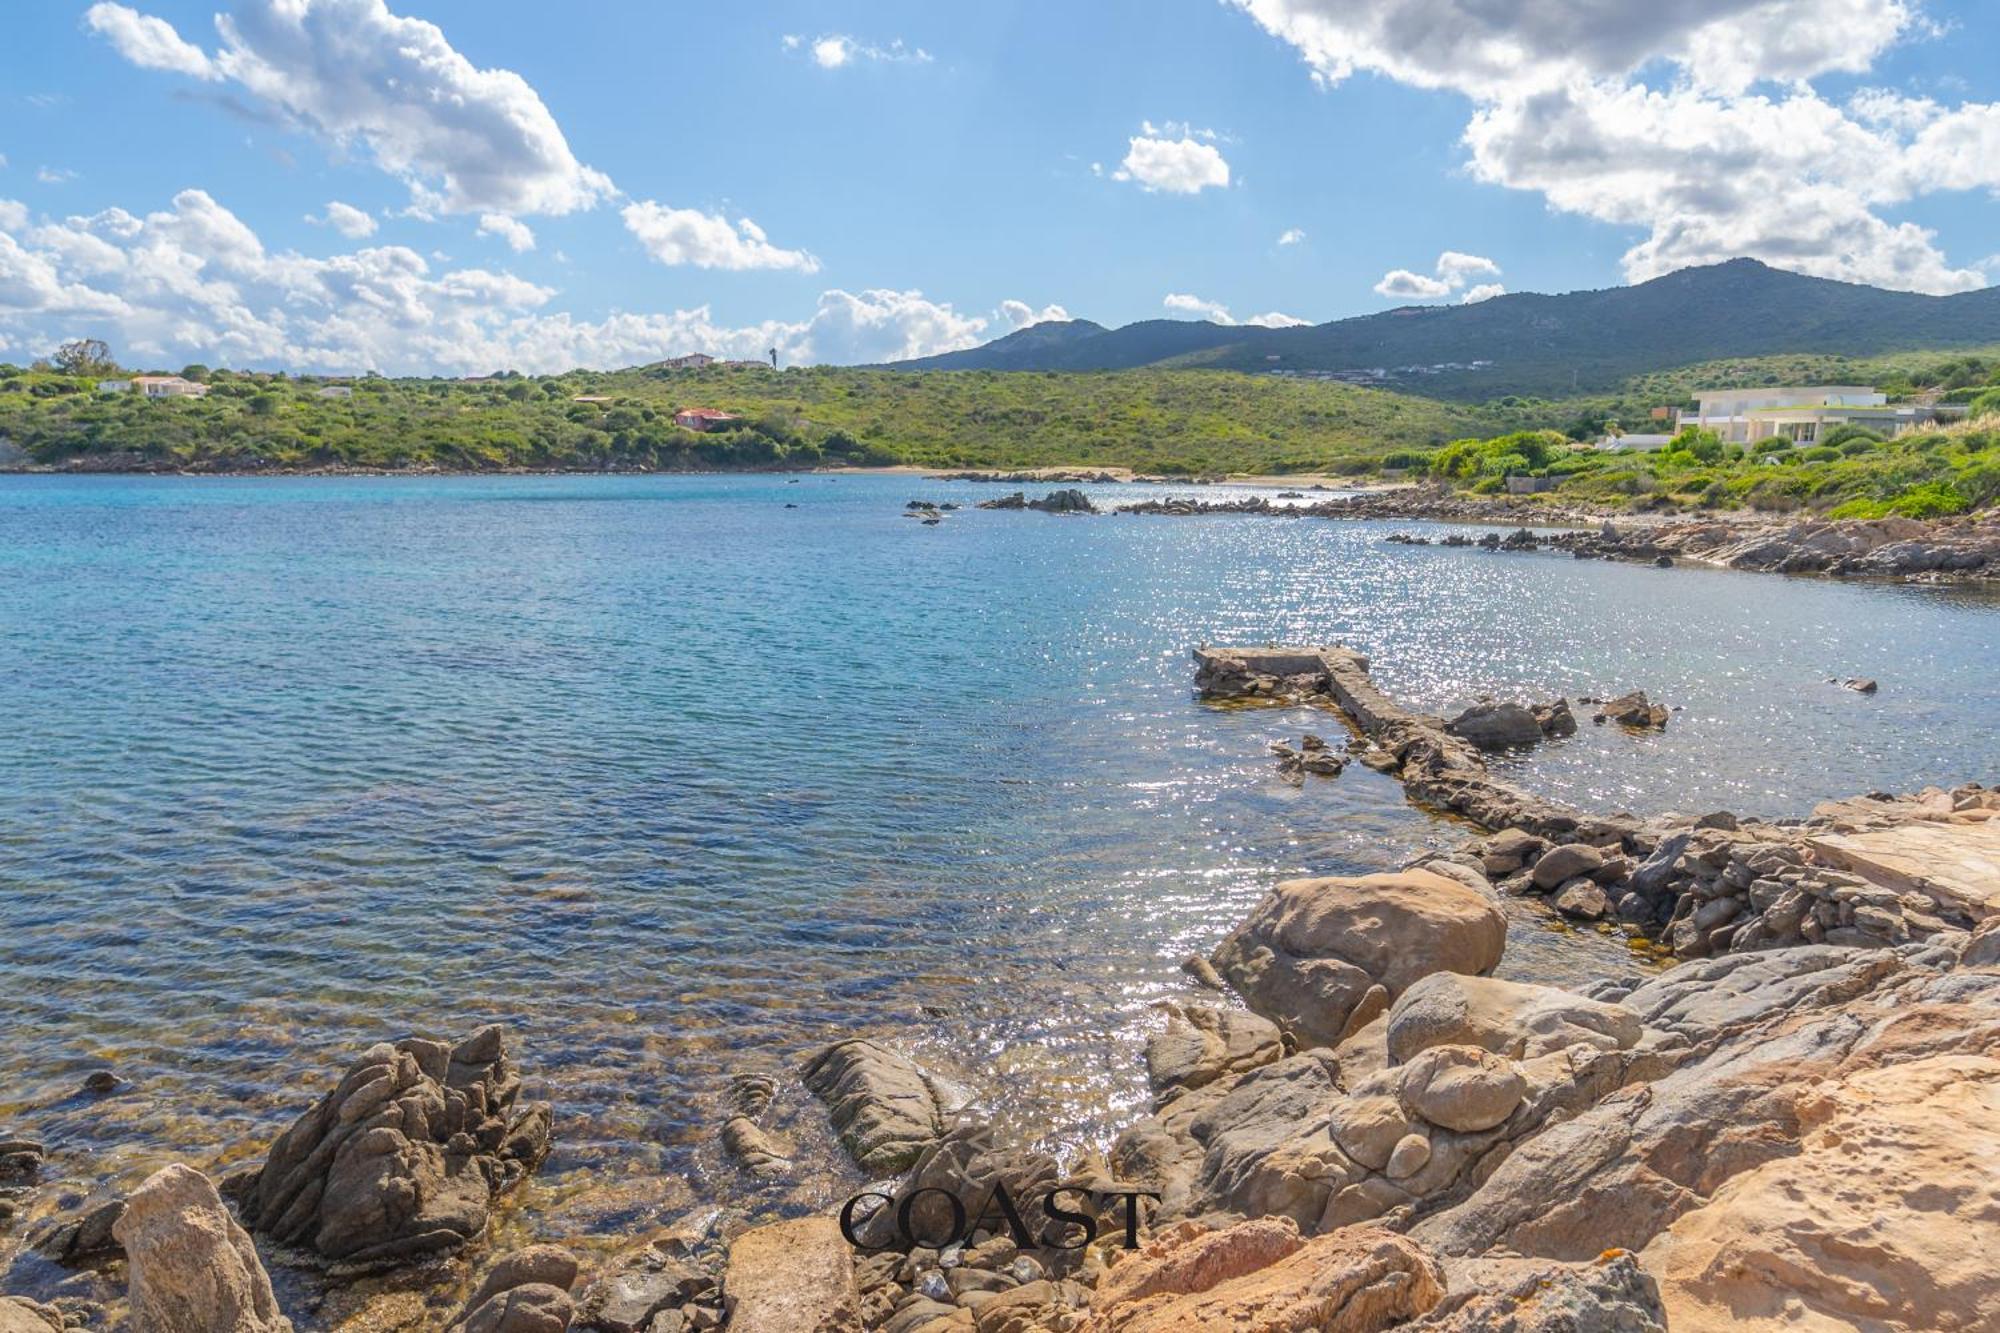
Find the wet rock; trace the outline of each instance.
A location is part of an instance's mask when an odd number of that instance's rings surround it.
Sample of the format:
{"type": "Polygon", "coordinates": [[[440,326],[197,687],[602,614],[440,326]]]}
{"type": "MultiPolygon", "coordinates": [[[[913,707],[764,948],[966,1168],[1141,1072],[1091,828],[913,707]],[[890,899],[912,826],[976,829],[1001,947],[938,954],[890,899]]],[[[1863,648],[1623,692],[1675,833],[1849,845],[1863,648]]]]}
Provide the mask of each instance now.
{"type": "Polygon", "coordinates": [[[1423,976],[1436,971],[1487,972],[1499,961],[1505,940],[1505,919],[1494,902],[1454,880],[1426,870],[1413,869],[1389,874],[1297,880],[1280,883],[1218,947],[1213,963],[1253,1011],[1275,1022],[1303,1046],[1336,1044],[1346,1034],[1351,1013],[1372,987],[1380,983],[1392,998],[1423,976]]]}
{"type": "Polygon", "coordinates": [[[575,1310],[569,1293],[580,1270],[574,1254],[554,1245],[537,1245],[507,1254],[489,1269],[457,1318],[447,1328],[458,1333],[562,1333],[569,1328],[575,1310]]]}
{"type": "Polygon", "coordinates": [[[360,1056],[339,1084],[274,1143],[262,1168],[246,1180],[238,1205],[253,1229],[331,1261],[362,1265],[394,1264],[454,1252],[484,1231],[493,1201],[538,1166],[549,1148],[551,1116],[546,1103],[520,1103],[521,1077],[506,1052],[503,1029],[489,1025],[455,1046],[420,1038],[378,1044],[360,1056]]]}
{"type": "Polygon", "coordinates": [[[1535,714],[1525,706],[1510,702],[1483,701],[1467,708],[1446,724],[1446,730],[1485,750],[1498,750],[1528,746],[1541,741],[1545,733],[1535,714]]]}
{"type": "Polygon", "coordinates": [[[1185,1333],[1199,1329],[1311,1329],[1329,1333],[1375,1333],[1427,1311],[1443,1297],[1442,1275],[1432,1257],[1406,1239],[1375,1228],[1355,1227],[1306,1241],[1283,1219],[1260,1219],[1215,1232],[1190,1224],[1172,1229],[1114,1267],[1098,1287],[1088,1333],[1185,1333]]]}
{"type": "Polygon", "coordinates": [[[1592,720],[1596,723],[1610,721],[1629,727],[1641,729],[1664,729],[1670,716],[1670,711],[1666,706],[1649,702],[1643,690],[1636,690],[1618,697],[1600,702],[1592,720]]]}
{"type": "Polygon", "coordinates": [[[1491,1129],[1505,1121],[1526,1096],[1527,1084],[1512,1062],[1478,1047],[1443,1045],[1423,1049],[1402,1070],[1398,1095],[1406,1111],[1438,1126],[1463,1133],[1491,1129]]]}
{"type": "Polygon", "coordinates": [[[1149,1079],[1157,1100],[1163,1101],[1183,1091],[1207,1085],[1222,1076],[1237,1074],[1283,1057],[1280,1030],[1271,1021],[1244,1011],[1200,1005],[1168,1003],[1168,1026],[1148,1039],[1145,1054],[1149,1079]]]}
{"type": "Polygon", "coordinates": [[[83,1264],[118,1254],[120,1248],[115,1236],[115,1225],[125,1211],[126,1201],[120,1197],[99,1205],[80,1215],[56,1219],[43,1230],[28,1237],[29,1246],[45,1258],[68,1265],[83,1264]]]}
{"type": "Polygon", "coordinates": [[[1560,888],[1552,900],[1554,908],[1563,915],[1589,921],[1600,920],[1611,913],[1611,903],[1606,893],[1587,877],[1580,877],[1569,881],[1560,888]]]}
{"type": "Polygon", "coordinates": [[[935,1078],[907,1056],[868,1039],[850,1039],[834,1043],[815,1054],[802,1070],[806,1086],[828,1106],[830,1118],[844,1146],[864,1170],[879,1175],[903,1170],[944,1133],[953,1103],[935,1078]]]}
{"type": "Polygon", "coordinates": [[[0,1182],[15,1183],[33,1180],[38,1174],[45,1158],[45,1150],[39,1142],[20,1138],[0,1138],[0,1182]]]}
{"type": "Polygon", "coordinates": [[[1505,829],[1486,842],[1481,853],[1482,867],[1487,875],[1497,877],[1511,874],[1538,856],[1545,846],[1544,841],[1521,829],[1505,829]]]}
{"type": "Polygon", "coordinates": [[[759,1122],[775,1092],[775,1080],[763,1074],[741,1074],[733,1078],[731,1088],[732,1115],[725,1121],[722,1134],[725,1150],[746,1170],[759,1177],[774,1178],[788,1174],[791,1169],[792,1146],[763,1128],[759,1122]]]}
{"type": "Polygon", "coordinates": [[[811,1217],[773,1224],[743,1233],[732,1242],[724,1284],[730,1333],[843,1333],[860,1329],[859,1299],[855,1286],[851,1248],[832,1217],[811,1217]]]}
{"type": "Polygon", "coordinates": [[[200,1173],[177,1163],[155,1174],[134,1191],[113,1230],[127,1257],[132,1333],[291,1333],[291,1323],[278,1310],[270,1283],[248,1235],[230,1217],[212,1183],[200,1173]]]}
{"type": "Polygon", "coordinates": [[[122,1081],[113,1071],[100,1069],[89,1073],[81,1084],[80,1091],[86,1094],[96,1096],[106,1095],[115,1091],[120,1087],[122,1081]]]}
{"type": "Polygon", "coordinates": [[[1853,692],[1865,694],[1875,694],[1879,688],[1878,682],[1871,678],[1847,678],[1834,682],[1853,692]]]}
{"type": "Polygon", "coordinates": [[[683,1293],[681,1275],[674,1272],[631,1269],[612,1273],[593,1283],[580,1301],[581,1327],[606,1333],[645,1333],[656,1314],[670,1305],[679,1303],[683,1293]]]}
{"type": "MultiPolygon", "coordinates": [[[[1066,1178],[1055,1159],[1047,1154],[1002,1146],[989,1125],[959,1123],[930,1145],[890,1192],[896,1203],[916,1197],[910,1213],[910,1235],[920,1242],[960,1241],[965,1237],[952,1235],[956,1221],[943,1195],[954,1195],[969,1208],[991,1198],[996,1185],[1003,1185],[1017,1204],[1024,1227],[1033,1238],[1057,1232],[1055,1220],[1045,1215],[1041,1204],[1047,1192],[1066,1178]]],[[[875,1249],[901,1244],[895,1207],[884,1207],[862,1218],[855,1230],[865,1245],[875,1249]]]]}
{"type": "Polygon", "coordinates": [[[1575,718],[1566,699],[1559,698],[1548,704],[1536,706],[1533,710],[1535,721],[1544,735],[1551,738],[1572,737],[1578,729],[1575,718]]]}

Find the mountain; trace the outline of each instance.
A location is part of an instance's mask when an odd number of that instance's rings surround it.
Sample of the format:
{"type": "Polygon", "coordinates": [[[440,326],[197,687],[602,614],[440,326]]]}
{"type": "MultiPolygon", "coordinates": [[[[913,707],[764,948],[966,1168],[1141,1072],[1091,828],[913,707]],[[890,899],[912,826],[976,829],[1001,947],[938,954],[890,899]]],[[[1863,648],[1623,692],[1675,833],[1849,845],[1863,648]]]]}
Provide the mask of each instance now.
{"type": "Polygon", "coordinates": [[[1632,286],[1554,295],[1510,294],[1470,305],[1412,306],[1318,325],[1277,329],[1153,319],[1110,330],[1084,320],[1026,328],[981,347],[898,363],[897,369],[1045,371],[1096,371],[1165,366],[1304,373],[1382,385],[1438,398],[1487,399],[1513,394],[1546,396],[1610,390],[1635,374],[1724,359],[1801,352],[1862,356],[1888,352],[2000,345],[2000,287],[1940,297],[1814,278],[1741,259],[1684,270],[1632,286]]]}

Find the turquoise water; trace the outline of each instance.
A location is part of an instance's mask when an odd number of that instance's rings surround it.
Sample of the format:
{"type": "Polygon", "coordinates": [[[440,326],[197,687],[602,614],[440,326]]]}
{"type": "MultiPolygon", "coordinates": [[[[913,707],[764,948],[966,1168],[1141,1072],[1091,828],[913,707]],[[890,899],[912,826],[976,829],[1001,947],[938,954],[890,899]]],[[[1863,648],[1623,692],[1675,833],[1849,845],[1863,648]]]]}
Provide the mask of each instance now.
{"type": "MultiPolygon", "coordinates": [[[[1517,762],[1524,782],[1591,807],[1803,813],[1822,797],[1997,776],[2000,605],[1969,594],[1383,544],[1396,525],[959,512],[934,529],[900,517],[904,499],[989,499],[997,489],[897,477],[382,479],[0,478],[0,992],[0,1125],[45,1136],[77,1188],[181,1154],[205,1163],[253,1151],[367,1041],[504,1019],[560,1119],[544,1201],[635,1174],[684,1184],[581,1202],[542,1230],[619,1225],[744,1187],[713,1147],[729,1072],[790,1067],[815,1041],[873,1031],[963,1075],[1010,1125],[1065,1147],[1105,1137],[1144,1097],[1136,1043],[1158,998],[1190,994],[1178,960],[1210,946],[1278,878],[1389,867],[1464,833],[1407,807],[1394,784],[1361,767],[1296,788],[1278,781],[1266,744],[1338,725],[1311,711],[1216,712],[1191,701],[1188,648],[1199,641],[1348,641],[1371,651],[1390,691],[1440,709],[1486,689],[1538,697],[1640,688],[1683,709],[1660,738],[1593,728],[1517,762]],[[89,1104],[68,1095],[85,1071],[105,1064],[135,1080],[125,1095],[89,1104]],[[1824,684],[1855,673],[1882,681],[1871,699],[1824,684]]],[[[1616,942],[1556,934],[1524,919],[1509,952],[1514,974],[1560,981],[1624,968],[1616,942]]],[[[808,1156],[800,1196],[844,1188],[794,1088],[779,1113],[808,1156]]]]}

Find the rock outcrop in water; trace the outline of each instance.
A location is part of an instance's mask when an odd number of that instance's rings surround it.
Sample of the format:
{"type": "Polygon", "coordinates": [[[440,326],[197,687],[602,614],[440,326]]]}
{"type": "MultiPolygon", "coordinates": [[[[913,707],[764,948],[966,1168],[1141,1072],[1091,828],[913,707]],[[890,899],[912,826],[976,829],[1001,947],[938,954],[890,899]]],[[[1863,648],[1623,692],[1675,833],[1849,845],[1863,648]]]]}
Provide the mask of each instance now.
{"type": "Polygon", "coordinates": [[[538,1166],[550,1146],[551,1112],[546,1103],[521,1103],[522,1078],[507,1054],[503,1029],[489,1025],[454,1046],[422,1038],[376,1044],[355,1061],[339,1085],[274,1142],[262,1167],[236,1187],[237,1200],[248,1225],[282,1243],[342,1264],[394,1264],[453,1252],[484,1232],[493,1201],[538,1166]]]}
{"type": "Polygon", "coordinates": [[[1098,510],[1085,493],[1073,488],[1053,490],[1040,500],[1028,500],[1024,493],[1018,491],[996,500],[979,502],[977,508],[995,510],[1014,510],[1029,509],[1058,514],[1098,514],[1098,510]]]}
{"type": "Polygon", "coordinates": [[[292,1323],[279,1312],[272,1287],[247,1233],[231,1218],[213,1184],[201,1173],[176,1163],[153,1175],[131,1194],[114,1230],[127,1259],[131,1333],[292,1333],[292,1323]]]}
{"type": "Polygon", "coordinates": [[[956,1100],[936,1078],[910,1058],[873,1041],[858,1038],[836,1042],[814,1055],[802,1069],[806,1086],[827,1105],[837,1135],[858,1164],[873,1175],[904,1170],[945,1133],[956,1100]]]}
{"type": "Polygon", "coordinates": [[[536,1245],[510,1253],[491,1266],[457,1317],[447,1327],[447,1333],[565,1333],[575,1312],[570,1292],[579,1274],[579,1262],[569,1251],[553,1245],[536,1245]]]}

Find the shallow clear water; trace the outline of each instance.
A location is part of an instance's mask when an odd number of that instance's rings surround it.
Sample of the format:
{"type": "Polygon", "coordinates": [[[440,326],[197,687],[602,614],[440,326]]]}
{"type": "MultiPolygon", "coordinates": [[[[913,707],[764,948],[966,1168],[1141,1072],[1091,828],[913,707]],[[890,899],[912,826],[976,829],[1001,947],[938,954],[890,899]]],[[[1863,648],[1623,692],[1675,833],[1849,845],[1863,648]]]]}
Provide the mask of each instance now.
{"type": "MultiPolygon", "coordinates": [[[[1390,692],[1441,709],[1486,690],[1537,697],[1641,688],[1684,711],[1656,738],[1597,728],[1516,761],[1524,782],[1589,807],[1803,813],[1822,797],[1996,776],[2000,605],[1969,594],[1383,544],[1392,524],[959,512],[934,529],[900,517],[904,499],[990,499],[998,489],[888,476],[671,478],[301,479],[0,478],[0,993],[0,1126],[48,1138],[72,1182],[128,1175],[178,1153],[207,1165],[253,1152],[371,1039],[506,1020],[559,1125],[530,1226],[549,1234],[617,1228],[744,1187],[713,1146],[729,1071],[790,1068],[812,1044],[854,1030],[884,1035],[965,1076],[1020,1133],[1066,1147],[1105,1137],[1144,1097],[1137,1043],[1159,998],[1192,993],[1178,960],[1210,946],[1279,878],[1389,867],[1464,838],[1364,767],[1295,788],[1278,781],[1266,744],[1338,725],[1323,713],[1210,711],[1190,700],[1194,643],[1344,640],[1370,651],[1390,692]],[[89,1105],[68,1093],[102,1064],[136,1080],[129,1093],[89,1105]],[[1853,673],[1882,681],[1872,699],[1824,683],[1853,673]]],[[[1513,975],[1566,981],[1626,968],[1620,944],[1522,919],[1509,950],[1513,975]]],[[[839,1195],[848,1183],[794,1087],[778,1109],[808,1157],[792,1200],[839,1195]]]]}

